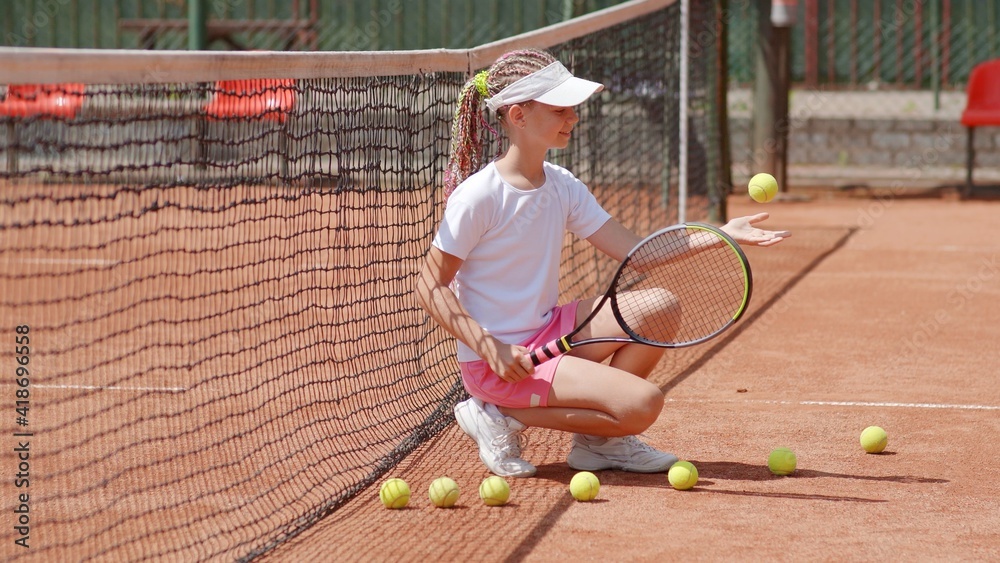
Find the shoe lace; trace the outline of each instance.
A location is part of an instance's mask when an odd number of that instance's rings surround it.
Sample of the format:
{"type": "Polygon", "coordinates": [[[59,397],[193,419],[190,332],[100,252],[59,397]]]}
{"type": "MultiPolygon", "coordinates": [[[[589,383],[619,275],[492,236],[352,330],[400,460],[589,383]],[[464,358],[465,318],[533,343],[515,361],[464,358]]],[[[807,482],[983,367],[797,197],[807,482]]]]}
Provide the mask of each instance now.
{"type": "Polygon", "coordinates": [[[495,449],[495,451],[506,454],[507,457],[513,457],[520,458],[522,449],[526,448],[528,444],[528,436],[522,432],[509,432],[496,437],[490,443],[495,449]]]}
{"type": "Polygon", "coordinates": [[[643,452],[657,452],[657,450],[651,446],[640,440],[635,436],[627,436],[622,439],[631,447],[636,450],[639,450],[643,452]]]}

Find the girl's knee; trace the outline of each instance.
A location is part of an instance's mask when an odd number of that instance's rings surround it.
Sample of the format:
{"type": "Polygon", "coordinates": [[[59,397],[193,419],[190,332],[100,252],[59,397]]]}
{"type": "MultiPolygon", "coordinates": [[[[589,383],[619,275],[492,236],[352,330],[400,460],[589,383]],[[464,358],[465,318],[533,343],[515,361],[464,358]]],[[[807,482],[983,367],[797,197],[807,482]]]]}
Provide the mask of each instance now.
{"type": "Polygon", "coordinates": [[[681,304],[679,298],[669,290],[661,288],[654,288],[641,291],[641,299],[647,304],[643,307],[647,315],[652,315],[656,316],[678,314],[681,309],[681,304]]]}
{"type": "Polygon", "coordinates": [[[666,289],[648,289],[636,294],[639,303],[625,315],[626,324],[643,337],[651,340],[669,342],[679,328],[682,311],[682,306],[677,296],[666,289]]]}
{"type": "Polygon", "coordinates": [[[673,310],[680,307],[680,302],[677,296],[668,290],[661,288],[653,289],[654,295],[654,301],[658,306],[658,310],[673,310]]]}
{"type": "Polygon", "coordinates": [[[658,418],[663,408],[665,400],[663,394],[657,386],[649,383],[635,396],[630,415],[624,423],[629,434],[638,434],[650,427],[658,418]]]}

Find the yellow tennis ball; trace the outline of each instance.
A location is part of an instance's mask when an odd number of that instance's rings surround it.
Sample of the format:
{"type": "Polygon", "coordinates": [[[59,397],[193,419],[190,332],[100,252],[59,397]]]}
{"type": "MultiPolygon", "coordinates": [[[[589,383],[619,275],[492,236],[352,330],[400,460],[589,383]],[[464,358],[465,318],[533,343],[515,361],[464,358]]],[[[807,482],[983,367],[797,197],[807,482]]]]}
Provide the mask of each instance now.
{"type": "Polygon", "coordinates": [[[593,473],[586,471],[582,471],[575,474],[571,480],[569,489],[572,495],[577,501],[585,502],[593,500],[598,494],[600,486],[599,480],[593,473]]]}
{"type": "Polygon", "coordinates": [[[460,493],[457,483],[449,477],[441,477],[434,480],[431,484],[429,490],[429,497],[433,505],[440,508],[448,508],[454,506],[459,497],[460,493]]]}
{"type": "Polygon", "coordinates": [[[408,485],[404,480],[397,478],[391,478],[383,483],[380,488],[379,495],[382,502],[387,508],[394,509],[398,509],[407,506],[410,496],[410,489],[408,485]]]}
{"type": "Polygon", "coordinates": [[[698,480],[698,472],[696,467],[690,462],[681,460],[674,463],[670,468],[667,475],[669,483],[677,490],[688,490],[694,487],[698,480]]]}
{"type": "Polygon", "coordinates": [[[773,474],[783,476],[790,475],[796,470],[797,460],[795,453],[788,448],[783,447],[772,450],[768,458],[768,467],[773,474]]]}
{"type": "Polygon", "coordinates": [[[864,450],[869,453],[880,453],[886,448],[888,439],[886,431],[880,427],[876,426],[870,426],[863,430],[860,436],[860,443],[864,450]]]}
{"type": "Polygon", "coordinates": [[[486,505],[493,506],[498,506],[506,504],[510,495],[510,489],[507,481],[501,477],[494,475],[483,480],[479,488],[479,493],[481,498],[486,505]]]}
{"type": "Polygon", "coordinates": [[[758,173],[751,178],[748,185],[748,191],[751,198],[758,203],[765,203],[771,201],[776,195],[778,191],[778,185],[775,178],[771,175],[767,173],[758,173]]]}

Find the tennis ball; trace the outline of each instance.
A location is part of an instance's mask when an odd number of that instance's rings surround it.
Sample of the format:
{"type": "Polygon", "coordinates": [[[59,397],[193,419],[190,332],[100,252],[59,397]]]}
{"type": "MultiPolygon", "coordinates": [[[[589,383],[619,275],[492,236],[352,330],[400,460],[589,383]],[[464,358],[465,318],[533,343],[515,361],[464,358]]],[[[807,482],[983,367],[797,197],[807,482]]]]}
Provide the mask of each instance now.
{"type": "Polygon", "coordinates": [[[600,486],[599,480],[593,473],[586,471],[582,471],[575,474],[571,480],[569,489],[572,495],[577,501],[585,502],[593,500],[598,494],[600,486]]]}
{"type": "Polygon", "coordinates": [[[767,173],[758,173],[751,178],[748,185],[748,191],[751,198],[758,203],[765,203],[771,201],[776,195],[778,191],[778,185],[774,177],[767,173]]]}
{"type": "Polygon", "coordinates": [[[506,480],[499,476],[493,475],[483,480],[479,488],[479,494],[484,503],[489,506],[498,506],[506,504],[510,495],[510,489],[506,480]]]}
{"type": "Polygon", "coordinates": [[[860,443],[864,450],[869,453],[880,453],[887,447],[887,434],[885,430],[877,426],[869,426],[860,434],[860,443]]]}
{"type": "Polygon", "coordinates": [[[677,490],[687,490],[693,488],[698,480],[698,473],[697,469],[691,462],[681,460],[676,462],[670,467],[667,477],[670,484],[677,490]]]}
{"type": "Polygon", "coordinates": [[[795,453],[788,448],[783,447],[772,450],[768,458],[768,467],[773,474],[783,476],[790,475],[796,470],[797,460],[795,453]]]}
{"type": "Polygon", "coordinates": [[[391,478],[383,483],[380,488],[379,495],[382,502],[387,508],[394,509],[398,509],[407,506],[410,496],[410,489],[408,485],[404,480],[397,478],[391,478]]]}
{"type": "Polygon", "coordinates": [[[449,477],[440,477],[432,482],[429,489],[429,497],[433,505],[440,508],[448,508],[454,506],[458,499],[460,492],[457,483],[449,477]]]}

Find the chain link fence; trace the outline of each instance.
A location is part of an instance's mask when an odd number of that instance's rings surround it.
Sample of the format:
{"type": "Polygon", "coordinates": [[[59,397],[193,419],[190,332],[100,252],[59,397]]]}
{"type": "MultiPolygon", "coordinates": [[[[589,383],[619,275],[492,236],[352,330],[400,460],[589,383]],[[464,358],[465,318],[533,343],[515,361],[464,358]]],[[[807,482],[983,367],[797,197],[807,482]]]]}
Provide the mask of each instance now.
{"type": "MultiPolygon", "coordinates": [[[[965,139],[958,120],[965,103],[964,85],[974,65],[1000,55],[1000,0],[800,0],[790,35],[791,77],[789,164],[819,164],[843,171],[859,166],[908,166],[908,157],[931,150],[930,164],[942,171],[935,176],[952,178],[963,174],[965,139]]],[[[615,0],[207,0],[209,49],[328,50],[357,51],[469,47],[528,31],[622,2],[615,0]]],[[[169,49],[186,49],[188,0],[7,0],[0,44],[8,46],[169,49]]],[[[692,4],[713,3],[728,26],[729,122],[735,179],[753,173],[759,165],[749,132],[754,112],[753,87],[758,31],[758,10],[771,8],[769,0],[691,0],[692,4]]],[[[976,138],[980,165],[1000,167],[1000,135],[988,134],[976,138]]]]}
{"type": "MultiPolygon", "coordinates": [[[[858,185],[907,189],[962,184],[965,178],[966,132],[958,121],[965,106],[965,84],[973,66],[1000,55],[997,27],[1000,0],[799,0],[794,27],[789,30],[791,89],[787,122],[778,125],[788,131],[789,182],[794,185],[841,186],[858,185]]],[[[729,30],[729,124],[734,183],[739,184],[762,168],[768,148],[753,145],[754,79],[760,10],[770,10],[768,0],[729,0],[724,11],[729,30]]],[[[994,129],[977,136],[977,175],[989,181],[996,179],[988,173],[1000,166],[1000,135],[994,129]]]]}
{"type": "MultiPolygon", "coordinates": [[[[355,50],[360,51],[438,48],[464,48],[529,31],[617,4],[623,0],[215,0],[202,0],[206,5],[209,48],[225,50],[355,50]]],[[[189,0],[4,0],[6,15],[0,22],[0,46],[90,48],[187,49],[189,0]]]]}

